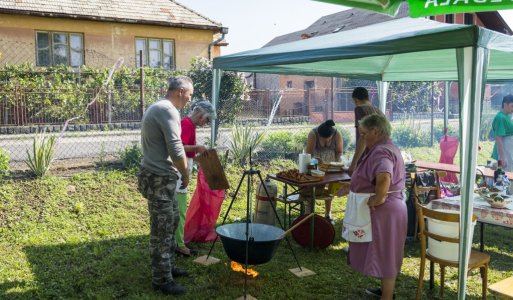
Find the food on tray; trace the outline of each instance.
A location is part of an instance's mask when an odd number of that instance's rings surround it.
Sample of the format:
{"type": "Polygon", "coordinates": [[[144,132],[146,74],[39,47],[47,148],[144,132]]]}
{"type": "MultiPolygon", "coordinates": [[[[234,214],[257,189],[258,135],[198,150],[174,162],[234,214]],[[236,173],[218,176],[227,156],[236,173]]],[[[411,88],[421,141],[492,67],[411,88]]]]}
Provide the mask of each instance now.
{"type": "Polygon", "coordinates": [[[316,177],[315,177],[300,173],[297,169],[289,169],[291,170],[282,171],[276,174],[279,177],[298,182],[305,182],[318,181],[322,178],[316,177]]]}

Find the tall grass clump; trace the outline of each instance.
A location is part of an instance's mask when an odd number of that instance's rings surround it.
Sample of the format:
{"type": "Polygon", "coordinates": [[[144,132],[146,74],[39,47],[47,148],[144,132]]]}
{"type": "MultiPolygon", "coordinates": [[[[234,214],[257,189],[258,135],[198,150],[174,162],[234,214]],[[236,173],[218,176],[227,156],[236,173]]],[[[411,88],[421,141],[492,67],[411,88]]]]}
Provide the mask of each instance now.
{"type": "Polygon", "coordinates": [[[136,168],[138,168],[143,157],[141,148],[139,144],[134,142],[131,146],[127,146],[121,151],[120,155],[123,165],[125,168],[130,170],[136,168]]]}
{"type": "Polygon", "coordinates": [[[232,133],[232,139],[230,142],[230,152],[235,163],[242,165],[244,165],[249,156],[253,154],[262,141],[264,137],[265,132],[258,132],[254,130],[254,128],[249,126],[245,127],[237,125],[233,128],[232,133]]]}
{"type": "Polygon", "coordinates": [[[51,135],[47,136],[43,130],[41,133],[35,135],[33,141],[33,151],[31,154],[28,149],[26,150],[27,156],[27,160],[24,161],[36,177],[41,177],[45,176],[50,167],[52,161],[55,153],[56,145],[56,137],[51,135]]]}

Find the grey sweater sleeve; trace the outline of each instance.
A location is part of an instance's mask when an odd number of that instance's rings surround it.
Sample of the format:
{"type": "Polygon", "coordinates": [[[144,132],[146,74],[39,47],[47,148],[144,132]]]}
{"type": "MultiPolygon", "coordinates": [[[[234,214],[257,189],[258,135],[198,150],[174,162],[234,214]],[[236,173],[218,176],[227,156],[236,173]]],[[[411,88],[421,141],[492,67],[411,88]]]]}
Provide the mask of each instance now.
{"type": "Polygon", "coordinates": [[[172,108],[168,108],[170,109],[162,110],[162,114],[159,115],[157,121],[159,124],[163,134],[167,150],[170,157],[172,161],[176,161],[185,157],[185,153],[182,141],[181,140],[181,129],[180,116],[177,110],[172,108]]]}

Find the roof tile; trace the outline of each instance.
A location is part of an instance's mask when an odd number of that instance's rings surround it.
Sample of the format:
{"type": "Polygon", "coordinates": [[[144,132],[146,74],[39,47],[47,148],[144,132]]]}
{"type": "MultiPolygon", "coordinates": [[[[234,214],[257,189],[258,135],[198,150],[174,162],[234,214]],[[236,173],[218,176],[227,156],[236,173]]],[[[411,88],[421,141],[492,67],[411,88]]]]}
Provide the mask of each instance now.
{"type": "Polygon", "coordinates": [[[212,20],[181,4],[173,0],[68,0],[0,0],[0,12],[4,13],[8,10],[16,10],[21,13],[46,14],[50,13],[75,17],[106,19],[123,22],[158,23],[184,26],[221,28],[222,24],[212,20]]]}

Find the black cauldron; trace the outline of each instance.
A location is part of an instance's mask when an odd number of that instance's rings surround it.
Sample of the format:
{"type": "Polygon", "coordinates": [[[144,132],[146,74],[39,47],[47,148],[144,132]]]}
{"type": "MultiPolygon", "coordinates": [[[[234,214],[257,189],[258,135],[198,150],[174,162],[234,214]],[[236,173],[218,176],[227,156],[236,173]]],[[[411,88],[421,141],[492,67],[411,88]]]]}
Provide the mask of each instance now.
{"type": "MultiPolygon", "coordinates": [[[[248,226],[249,239],[248,244],[248,265],[254,265],[266,263],[271,260],[282,238],[283,230],[277,227],[265,224],[250,223],[248,226]]],[[[228,257],[232,260],[242,264],[246,264],[246,223],[234,223],[222,225],[216,228],[216,232],[220,237],[225,251],[228,257]]]]}

